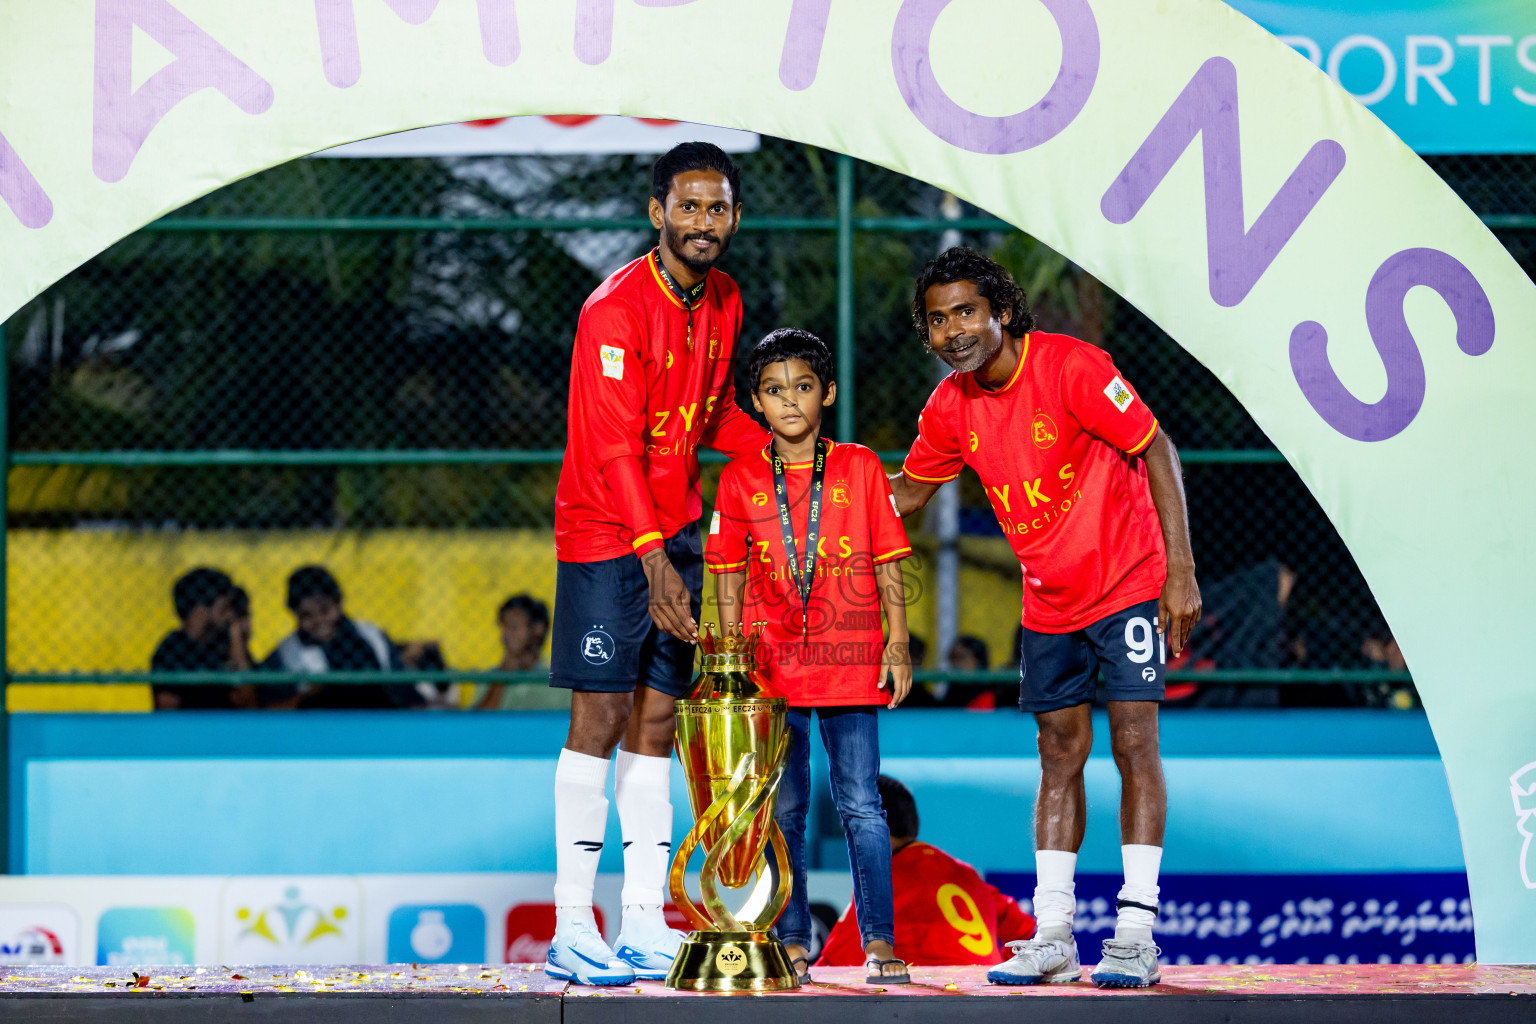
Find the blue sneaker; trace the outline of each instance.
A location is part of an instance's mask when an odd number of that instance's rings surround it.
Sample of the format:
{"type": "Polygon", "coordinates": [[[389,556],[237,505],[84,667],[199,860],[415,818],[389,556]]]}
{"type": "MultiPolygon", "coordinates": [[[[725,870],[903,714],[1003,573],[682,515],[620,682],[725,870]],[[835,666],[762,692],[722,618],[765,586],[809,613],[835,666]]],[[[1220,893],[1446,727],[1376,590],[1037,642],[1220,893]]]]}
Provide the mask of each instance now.
{"type": "Polygon", "coordinates": [[[610,949],[592,925],[582,922],[559,926],[547,954],[545,971],[548,977],[584,985],[602,986],[629,985],[635,980],[635,972],[610,949]]]}
{"type": "Polygon", "coordinates": [[[663,917],[657,916],[626,916],[618,936],[616,954],[619,960],[633,969],[635,978],[639,980],[665,980],[672,966],[677,953],[686,936],[683,932],[670,928],[663,917]]]}
{"type": "Polygon", "coordinates": [[[1081,969],[1075,940],[1064,941],[1045,939],[1023,940],[1008,943],[1014,954],[1012,958],[989,971],[986,978],[990,983],[1006,985],[1025,985],[1074,982],[1081,977],[1081,969]]]}

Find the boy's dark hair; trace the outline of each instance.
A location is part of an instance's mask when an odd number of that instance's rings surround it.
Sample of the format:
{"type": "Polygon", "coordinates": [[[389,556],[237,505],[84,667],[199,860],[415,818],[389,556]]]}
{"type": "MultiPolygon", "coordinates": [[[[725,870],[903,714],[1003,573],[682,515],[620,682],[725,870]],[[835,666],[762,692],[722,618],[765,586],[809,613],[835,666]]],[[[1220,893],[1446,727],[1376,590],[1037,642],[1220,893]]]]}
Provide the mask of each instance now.
{"type": "Polygon", "coordinates": [[[231,591],[231,608],[235,619],[247,618],[250,614],[250,604],[248,592],[242,587],[234,586],[231,591]]]}
{"type": "Polygon", "coordinates": [[[222,571],[206,567],[198,567],[189,571],[176,580],[173,586],[173,602],[177,616],[185,620],[196,608],[210,606],[221,597],[229,593],[234,587],[232,579],[222,571]]]}
{"type": "Polygon", "coordinates": [[[693,171],[713,171],[725,176],[730,187],[733,205],[741,203],[740,172],[734,160],[716,145],[705,142],[687,142],[676,146],[658,159],[653,166],[653,196],[664,206],[676,175],[693,171]]]}
{"type": "Polygon", "coordinates": [[[548,606],[542,601],[526,593],[519,593],[508,598],[499,608],[497,619],[499,623],[509,611],[518,610],[523,612],[531,625],[541,625],[547,629],[550,623],[548,606]]]}
{"type": "Polygon", "coordinates": [[[796,328],[779,328],[765,335],[753,349],[748,366],[748,377],[751,390],[757,392],[763,369],[773,363],[797,359],[805,361],[820,380],[824,390],[835,379],[832,356],[825,343],[811,332],[796,328]]]}
{"type": "Polygon", "coordinates": [[[877,777],[877,786],[889,828],[890,835],[897,838],[916,839],[919,833],[920,819],[913,795],[903,783],[889,776],[882,774],[877,777]]]}
{"type": "Polygon", "coordinates": [[[342,600],[342,591],[333,575],[325,567],[314,565],[302,567],[294,571],[290,576],[287,583],[287,606],[290,611],[297,612],[299,604],[305,599],[318,596],[328,598],[339,604],[342,600]]]}
{"type": "Polygon", "coordinates": [[[1036,318],[1030,310],[1024,293],[1005,267],[972,248],[957,246],[946,251],[928,262],[917,279],[912,305],[913,324],[921,340],[927,346],[929,334],[926,318],[926,291],[935,284],[949,284],[967,280],[974,283],[980,295],[988,301],[993,317],[1000,318],[1004,310],[1011,311],[1010,322],[1004,325],[1004,331],[1014,337],[1022,337],[1037,327],[1036,318]]]}

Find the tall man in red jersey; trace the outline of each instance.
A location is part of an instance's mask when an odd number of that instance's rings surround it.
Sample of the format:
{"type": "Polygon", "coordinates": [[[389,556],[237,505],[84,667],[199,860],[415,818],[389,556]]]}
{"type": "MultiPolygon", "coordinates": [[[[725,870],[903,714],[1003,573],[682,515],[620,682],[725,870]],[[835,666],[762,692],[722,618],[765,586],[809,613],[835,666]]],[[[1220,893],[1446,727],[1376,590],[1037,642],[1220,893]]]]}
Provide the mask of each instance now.
{"type": "Polygon", "coordinates": [[[702,581],[698,448],[702,444],[735,456],[764,449],[769,435],[735,405],[731,359],[743,316],[739,292],[733,280],[713,267],[740,225],[740,174],[729,156],[710,144],[686,143],[665,154],[654,166],[650,218],[661,235],[658,247],[614,273],[585,303],[575,337],[568,408],[569,436],[556,496],[557,575],[551,654],[551,685],[573,689],[570,726],[555,778],[557,930],[546,961],[548,975],[587,984],[622,984],[665,977],[681,938],[662,917],[671,838],[670,765],[675,699],[691,681],[702,581]],[[592,915],[592,892],[607,817],[606,776],[616,746],[615,795],[624,845],[623,921],[615,952],[603,942],[592,915]]]}
{"type": "Polygon", "coordinates": [[[1037,936],[987,975],[998,984],[1073,981],[1082,974],[1072,929],[1075,861],[1085,827],[1084,767],[1092,742],[1091,708],[1098,676],[1106,678],[1112,752],[1122,778],[1121,832],[1126,881],[1119,895],[1116,935],[1107,941],[1093,980],[1102,986],[1139,987],[1160,980],[1153,934],[1167,797],[1158,748],[1158,703],[1163,698],[1166,655],[1180,652],[1200,610],[1178,457],[1156,419],[1102,350],[1071,337],[1037,332],[1023,294],[1004,268],[973,250],[955,247],[930,262],[916,282],[913,321],[926,347],[955,370],[934,390],[920,418],[919,433],[892,488],[903,515],[916,510],[967,464],[976,471],[1023,569],[1020,707],[1036,716],[1042,776],[1036,806],[1037,936]]]}

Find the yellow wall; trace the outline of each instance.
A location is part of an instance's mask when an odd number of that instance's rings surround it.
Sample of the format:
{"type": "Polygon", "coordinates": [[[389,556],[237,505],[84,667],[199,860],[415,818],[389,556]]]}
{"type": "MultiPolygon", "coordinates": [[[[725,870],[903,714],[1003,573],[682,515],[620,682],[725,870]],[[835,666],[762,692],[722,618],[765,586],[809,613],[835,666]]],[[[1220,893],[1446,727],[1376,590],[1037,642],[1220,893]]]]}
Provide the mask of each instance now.
{"type": "MultiPolygon", "coordinates": [[[[253,654],[262,658],[293,626],[283,602],[287,574],[304,563],[326,564],[341,582],[350,615],[377,623],[397,640],[439,639],[451,667],[493,668],[500,656],[495,610],[508,595],[525,591],[553,604],[555,562],[552,533],[546,530],[462,531],[188,531],[166,532],[18,530],[9,534],[9,659],[11,671],[144,671],[156,643],[177,624],[170,598],[170,586],[178,575],[200,564],[223,568],[251,593],[254,618],[253,654]]],[[[1019,581],[1016,563],[1000,538],[995,545],[967,540],[961,577],[961,631],[979,634],[991,647],[995,666],[1007,659],[1018,617],[1019,581]]],[[[921,596],[909,613],[913,631],[933,641],[932,557],[921,554],[905,564],[919,576],[921,596]]],[[[713,619],[713,586],[706,585],[706,620],[713,619]]]]}

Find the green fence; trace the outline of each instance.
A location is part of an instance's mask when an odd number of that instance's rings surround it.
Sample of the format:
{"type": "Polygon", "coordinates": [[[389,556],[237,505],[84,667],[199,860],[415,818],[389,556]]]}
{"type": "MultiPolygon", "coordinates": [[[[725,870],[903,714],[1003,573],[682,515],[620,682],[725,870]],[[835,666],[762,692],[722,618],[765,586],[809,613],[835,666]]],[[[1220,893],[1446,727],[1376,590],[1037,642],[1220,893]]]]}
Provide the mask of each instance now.
{"type": "MultiPolygon", "coordinates": [[[[609,272],[654,244],[646,218],[650,159],[617,156],[298,160],[222,189],[109,248],[0,325],[8,355],[8,590],[4,665],[11,683],[144,681],[154,643],[174,625],[170,584],[194,564],[224,567],[249,591],[257,661],[294,625],[282,601],[287,571],[309,561],[331,566],[346,592],[347,610],[403,641],[434,641],[441,658],[418,661],[411,681],[528,682],[539,672],[504,669],[495,609],[513,592],[548,600],[553,585],[552,508],[564,437],[570,344],[583,300],[609,272]]],[[[783,140],[742,156],[745,222],[722,265],[742,286],[745,345],[776,325],[802,325],[835,342],[840,374],[836,431],[900,460],[937,373],[909,325],[910,282],[927,258],[956,241],[986,250],[1013,268],[1047,328],[1105,346],[1182,450],[1207,617],[1175,679],[1204,683],[1208,700],[1285,703],[1283,684],[1312,683],[1307,700],[1402,701],[1412,693],[1380,614],[1343,544],[1295,474],[1225,388],[1142,315],[1059,255],[986,214],[901,175],[783,140]]],[[[938,536],[930,522],[913,528],[930,630],[941,546],[959,555],[958,626],[987,644],[987,662],[969,673],[945,672],[931,651],[921,679],[1006,684],[1019,577],[977,482],[962,479],[958,537],[938,536]]],[[[1530,271],[1536,264],[1536,168],[1530,158],[1451,157],[1432,161],[1530,271]]],[[[205,672],[182,682],[232,682],[205,672]]]]}

